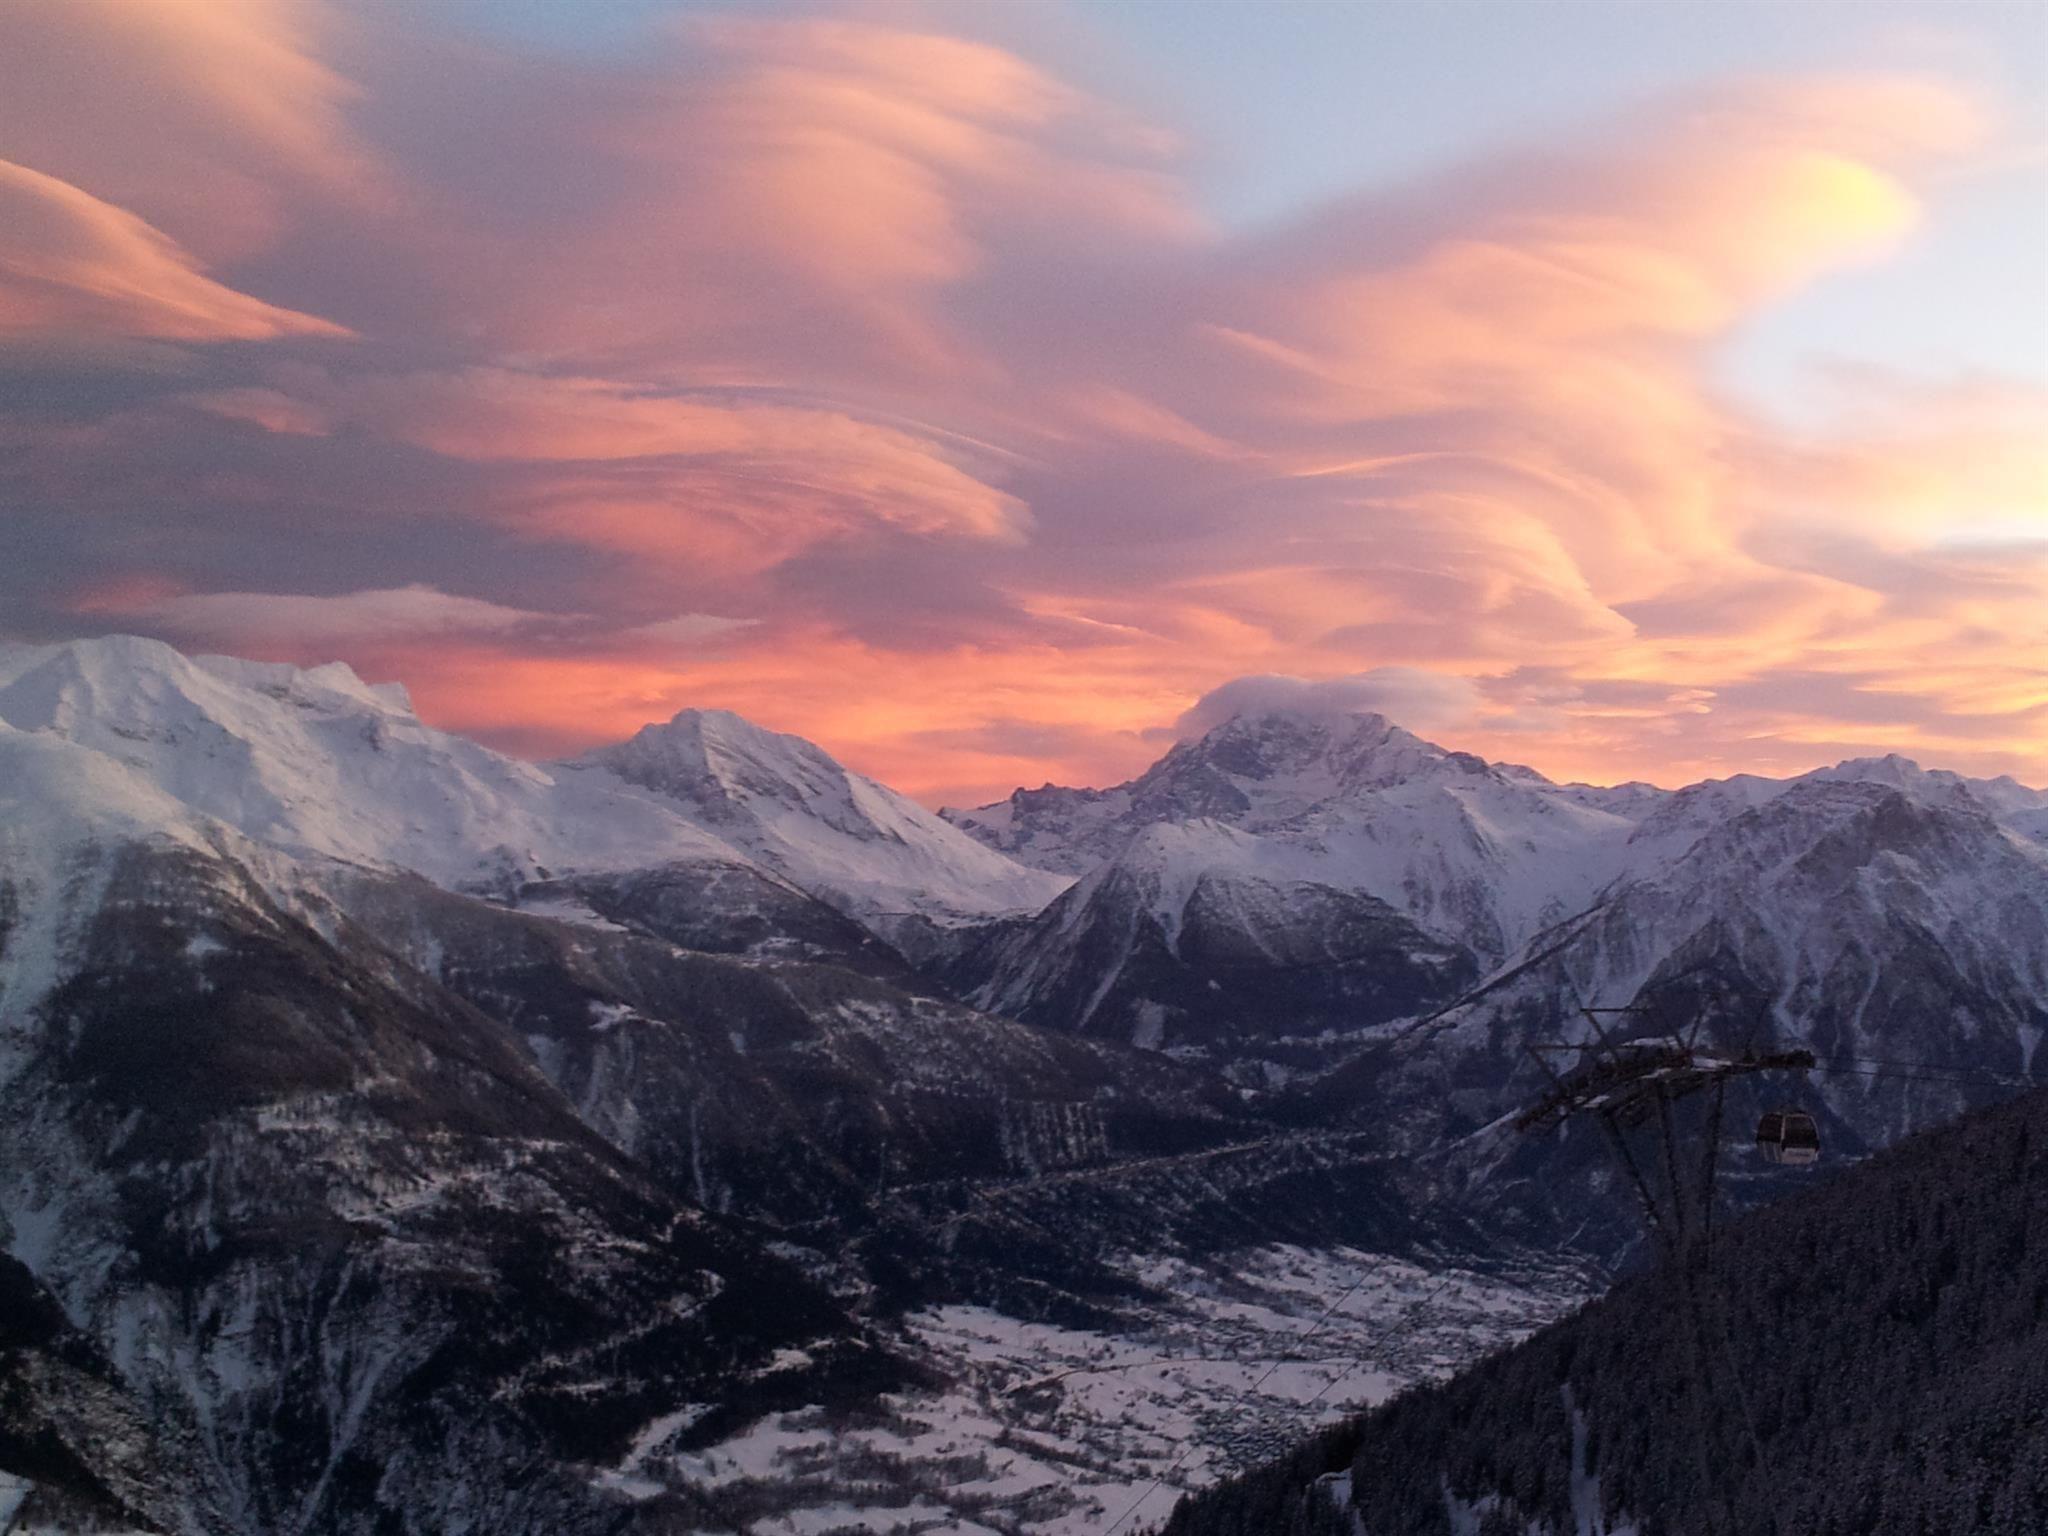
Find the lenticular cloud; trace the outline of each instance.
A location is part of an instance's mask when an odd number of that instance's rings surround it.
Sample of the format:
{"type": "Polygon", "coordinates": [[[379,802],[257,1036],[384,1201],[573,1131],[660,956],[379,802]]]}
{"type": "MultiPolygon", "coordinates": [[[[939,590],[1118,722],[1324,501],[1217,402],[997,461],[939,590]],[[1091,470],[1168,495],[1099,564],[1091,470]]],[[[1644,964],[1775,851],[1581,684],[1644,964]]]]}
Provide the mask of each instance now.
{"type": "Polygon", "coordinates": [[[232,597],[243,647],[307,661],[373,644],[353,628],[295,622],[359,595],[428,589],[520,623],[398,624],[373,641],[437,718],[523,745],[570,748],[688,703],[720,703],[833,742],[864,766],[936,799],[1129,773],[1161,731],[1251,697],[1352,701],[1550,769],[1677,777],[1897,746],[1986,771],[2027,769],[2048,741],[2048,698],[2019,658],[2048,649],[2041,399],[2029,386],[1845,377],[1839,423],[1792,429],[1715,385],[1715,348],[1761,309],[1913,237],[1925,182],[1997,151],[1995,114],[1953,84],[1881,74],[1731,82],[1390,194],[1364,191],[1251,238],[1214,229],[1187,184],[1177,135],[1010,48],[955,30],[822,15],[719,18],[665,28],[630,61],[558,57],[283,1],[152,11],[96,1],[10,12],[0,42],[49,68],[1,105],[0,325],[65,358],[38,392],[63,408],[0,421],[32,550],[63,550],[61,570],[16,560],[0,597],[44,632],[117,621],[173,634],[202,610],[164,606],[164,591],[232,597]],[[666,624],[680,612],[735,620],[706,645],[666,624]],[[105,108],[89,141],[58,131],[80,102],[105,108]]]}

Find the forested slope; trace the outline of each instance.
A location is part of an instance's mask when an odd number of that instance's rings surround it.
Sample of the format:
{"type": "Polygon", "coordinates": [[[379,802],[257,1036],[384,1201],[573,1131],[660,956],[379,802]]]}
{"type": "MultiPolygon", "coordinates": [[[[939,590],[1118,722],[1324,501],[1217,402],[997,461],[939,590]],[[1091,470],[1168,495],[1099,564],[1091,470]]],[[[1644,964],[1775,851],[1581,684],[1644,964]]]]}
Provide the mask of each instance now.
{"type": "Polygon", "coordinates": [[[2036,1533],[2048,1529],[2048,1093],[2035,1092],[1906,1142],[1724,1230],[1703,1272],[1638,1276],[1576,1314],[1450,1381],[1416,1388],[1271,1465],[1184,1502],[1164,1528],[1168,1536],[1255,1536],[1362,1531],[1365,1536],[1630,1532],[1634,1536],[1917,1536],[1921,1533],[2036,1533]]]}

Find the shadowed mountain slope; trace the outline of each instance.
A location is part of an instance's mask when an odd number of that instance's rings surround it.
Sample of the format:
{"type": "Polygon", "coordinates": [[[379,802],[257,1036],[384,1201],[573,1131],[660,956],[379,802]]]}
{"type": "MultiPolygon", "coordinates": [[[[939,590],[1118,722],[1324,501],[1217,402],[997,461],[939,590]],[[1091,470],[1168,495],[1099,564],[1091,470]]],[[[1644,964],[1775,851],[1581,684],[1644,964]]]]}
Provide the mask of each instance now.
{"type": "Polygon", "coordinates": [[[1636,1532],[1641,1536],[1919,1536],[1935,1532],[2033,1533],[2048,1527],[2048,1092],[2037,1092],[1911,1139],[1721,1231],[1703,1272],[1645,1274],[1529,1340],[1446,1382],[1415,1388],[1381,1409],[1317,1438],[1294,1456],[1188,1500],[1164,1527],[1169,1536],[1288,1536],[1293,1533],[1435,1536],[1636,1532]]]}

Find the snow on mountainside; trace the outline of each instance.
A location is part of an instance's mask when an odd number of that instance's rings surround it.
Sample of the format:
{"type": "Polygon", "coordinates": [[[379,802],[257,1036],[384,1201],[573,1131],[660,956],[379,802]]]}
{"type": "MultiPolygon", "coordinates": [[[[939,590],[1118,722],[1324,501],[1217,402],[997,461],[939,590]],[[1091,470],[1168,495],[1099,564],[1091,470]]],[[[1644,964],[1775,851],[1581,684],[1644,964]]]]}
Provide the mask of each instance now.
{"type": "Polygon", "coordinates": [[[1384,900],[1440,939],[1465,945],[1485,962],[1499,964],[1548,926],[1590,908],[1615,881],[1660,874],[1712,829],[1808,780],[1838,779],[1894,784],[1917,796],[1967,800],[2017,835],[2038,840],[2048,833],[2048,793],[2009,780],[1975,781],[1892,758],[1852,761],[1789,781],[1742,775],[1668,791],[1645,785],[1559,785],[1522,766],[1494,764],[1426,742],[1377,715],[1278,711],[1231,718],[1202,737],[1176,746],[1141,777],[1111,789],[1020,788],[1007,801],[976,810],[943,812],[963,830],[1021,861],[1077,875],[1106,864],[1147,826],[1209,819],[1298,851],[1297,877],[1384,900]]]}
{"type": "Polygon", "coordinates": [[[107,804],[149,803],[141,821],[166,827],[208,817],[280,852],[413,870],[448,888],[505,891],[572,876],[683,866],[748,889],[757,904],[788,881],[846,910],[923,911],[945,921],[1017,910],[1050,900],[1063,881],[1013,864],[870,782],[847,773],[810,744],[758,731],[732,716],[653,728],[617,751],[629,778],[592,759],[546,766],[523,762],[421,723],[400,687],[367,685],[340,663],[309,669],[215,657],[190,658],[154,640],[114,637],[48,646],[0,646],[0,722],[15,732],[68,742],[100,759],[89,771],[124,778],[107,804]],[[654,766],[685,761],[684,737],[696,741],[709,778],[663,780],[654,766]]]}
{"type": "Polygon", "coordinates": [[[90,750],[48,734],[22,732],[0,720],[0,1080],[8,1075],[13,1032],[7,1022],[19,1018],[59,980],[65,954],[94,915],[109,877],[112,847],[147,838],[201,850],[208,844],[204,823],[178,802],[124,766],[90,750]]]}
{"type": "MultiPolygon", "coordinates": [[[[2024,1075],[2048,1018],[2048,849],[2003,827],[1971,792],[1924,774],[1895,784],[1828,773],[1807,776],[1697,838],[1678,865],[1620,885],[1595,914],[1556,931],[1544,965],[1507,978],[1465,1006],[1471,1017],[1496,1016],[1509,1003],[1576,995],[1591,1003],[1624,1003],[1690,965],[1712,964],[1722,984],[1769,1002],[1775,1038],[1832,1055],[1938,1057],[2024,1075]]],[[[1870,1083],[1830,1082],[1826,1094],[1863,1110],[1878,1092],[1870,1083]]]]}
{"type": "Polygon", "coordinates": [[[370,688],[340,663],[306,670],[218,657],[189,658],[158,642],[113,636],[47,648],[0,648],[0,720],[20,731],[51,734],[110,757],[185,807],[289,853],[411,868],[442,884],[461,885],[575,865],[600,868],[674,860],[718,862],[737,856],[712,837],[617,781],[581,780],[564,785],[547,771],[423,725],[399,688],[370,688]]]}
{"type": "MultiPolygon", "coordinates": [[[[446,1536],[510,1530],[573,1536],[626,1529],[619,1500],[592,1496],[586,1468],[619,1455],[635,1423],[680,1404],[732,1401],[797,1358],[869,1387],[885,1360],[841,1306],[742,1229],[714,1219],[592,1133],[513,1033],[329,911],[316,924],[277,905],[239,860],[161,836],[107,845],[119,821],[89,825],[45,872],[0,861],[0,964],[18,965],[26,923],[32,952],[62,959],[33,1007],[11,996],[0,1018],[0,1468],[112,1492],[127,1506],[168,1510],[150,1529],[183,1533],[318,1531],[446,1536]],[[49,1326],[23,1337],[22,1294],[43,1301],[49,1326]],[[62,946],[40,943],[45,912],[62,946]]],[[[504,924],[538,923],[469,900],[504,924]]],[[[43,740],[51,762],[85,751],[43,740]]]]}
{"type": "MultiPolygon", "coordinates": [[[[1569,1298],[1544,1268],[1568,1250],[1613,1257],[1631,1240],[1592,1141],[1508,1137],[1504,1117],[1533,1092],[1525,1042],[1575,1037],[1580,1001],[1707,1011],[1714,1044],[1780,1041],[1949,1069],[1900,1077],[1817,1071],[1805,1089],[1832,1158],[1855,1156],[2048,1067],[2048,793],[1877,758],[1781,782],[1744,775],[1678,790],[1570,785],[1433,746],[1375,716],[1241,716],[1113,790],[1038,790],[949,825],[794,739],[697,712],[570,763],[528,765],[423,726],[397,688],[118,639],[0,650],[0,1402],[27,1404],[93,1470],[123,1435],[168,1459],[103,1482],[124,1503],[186,1531],[621,1532],[955,1522],[1059,1536],[1104,1530],[1158,1472],[1173,1486],[1259,1451],[1321,1391],[1377,1390],[1519,1331],[1569,1298]],[[1453,1323],[1424,1273],[1463,1253],[1482,1282],[1453,1323]],[[8,1344],[14,1294],[36,1297],[53,1343],[8,1344]],[[1299,1319],[1321,1316],[1333,1360],[1301,1359],[1299,1319]]],[[[1729,1170],[1723,1189],[1748,1204],[1799,1173],[1729,1170]]],[[[1748,1088],[1730,1094],[1729,1125],[1759,1109],[1748,1088]]]]}
{"type": "Polygon", "coordinates": [[[1020,790],[1002,805],[950,815],[960,827],[1019,860],[1077,872],[1112,858],[1137,832],[1150,825],[1206,818],[1294,847],[1307,861],[1298,876],[1386,901],[1440,938],[1466,945],[1486,960],[1499,961],[1542,927],[1583,908],[1623,866],[1642,789],[1562,788],[1524,768],[1495,766],[1423,741],[1375,714],[1323,715],[1277,712],[1230,719],[1197,741],[1179,744],[1140,778],[1107,791],[1020,790]]]}
{"type": "Polygon", "coordinates": [[[958,919],[1038,910],[1068,883],[1061,877],[1019,864],[973,840],[952,825],[879,783],[851,772],[806,740],[760,728],[728,711],[688,710],[662,725],[649,725],[628,741],[555,766],[566,780],[583,773],[620,779],[651,792],[763,864],[859,916],[913,914],[958,919]]]}
{"type": "MultiPolygon", "coordinates": [[[[1541,1242],[1605,1216],[1592,1193],[1603,1174],[1597,1142],[1493,1140],[1475,1132],[1525,1103],[1542,1081],[1522,1052],[1525,1042],[1590,1040],[1584,1006],[1639,1010],[1607,1021],[1626,1038],[1694,1025],[1721,1052],[1803,1046],[1818,1057],[1816,1070],[1799,1082],[1741,1081],[1728,1094],[1729,1123],[1742,1125],[1787,1092],[1817,1118],[1829,1159],[1853,1159],[2048,1074],[2039,1044],[2048,1034],[2048,849],[2001,824],[1973,793],[1947,786],[1813,775],[1780,787],[1711,827],[1655,873],[1618,881],[1595,909],[1544,932],[1513,961],[1441,1008],[1377,1039],[1360,1038],[1351,1056],[1300,1087],[1305,1117],[1397,1126],[1410,1149],[1455,1146],[1453,1160],[1471,1159],[1470,1205],[1475,1222],[1541,1242]]],[[[1736,1177],[1726,1192],[1741,1202],[1772,1191],[1736,1177]]]]}
{"type": "Polygon", "coordinates": [[[1249,1042],[1348,1031],[1422,1011],[1477,979],[1477,967],[1463,947],[1435,939],[1396,909],[1370,895],[1321,882],[1326,863],[1312,850],[1205,820],[1149,826],[1037,917],[1002,929],[958,966],[974,1003],[1012,1016],[1158,1049],[1236,1054],[1249,1042]]]}

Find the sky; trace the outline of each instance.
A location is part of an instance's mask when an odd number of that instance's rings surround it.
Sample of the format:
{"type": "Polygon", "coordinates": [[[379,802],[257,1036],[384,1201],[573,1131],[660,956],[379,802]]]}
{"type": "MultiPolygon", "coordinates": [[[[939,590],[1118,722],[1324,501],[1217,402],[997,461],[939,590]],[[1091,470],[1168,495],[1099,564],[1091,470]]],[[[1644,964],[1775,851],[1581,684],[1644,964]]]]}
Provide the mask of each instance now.
{"type": "Polygon", "coordinates": [[[405,681],[426,720],[537,757],[613,739],[686,706],[735,708],[932,803],[982,803],[1020,784],[1117,782],[1229,707],[1373,707],[1446,744],[1596,782],[1790,772],[1875,752],[2048,784],[2048,4],[1450,0],[1373,4],[674,4],[643,0],[71,0],[0,8],[0,638],[40,641],[116,631],[405,681]]]}

